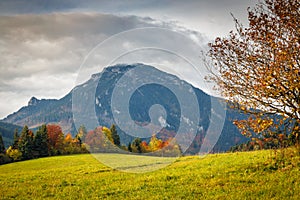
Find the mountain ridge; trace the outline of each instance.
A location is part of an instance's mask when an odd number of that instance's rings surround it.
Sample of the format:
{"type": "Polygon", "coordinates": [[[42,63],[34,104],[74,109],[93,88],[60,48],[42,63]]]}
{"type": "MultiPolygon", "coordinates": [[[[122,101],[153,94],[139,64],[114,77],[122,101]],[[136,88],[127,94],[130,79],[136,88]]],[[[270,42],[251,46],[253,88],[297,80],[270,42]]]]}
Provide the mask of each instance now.
{"type": "MultiPolygon", "coordinates": [[[[221,99],[209,95],[185,81],[180,79],[176,76],[159,70],[152,66],[136,63],[138,64],[119,64],[112,66],[105,67],[102,72],[91,75],[90,79],[83,83],[74,87],[67,95],[59,99],[38,99],[35,97],[30,98],[28,105],[21,108],[0,121],[15,124],[21,126],[27,125],[31,128],[35,128],[44,123],[54,123],[60,125],[65,133],[71,132],[74,136],[76,132],[76,127],[74,122],[74,110],[76,112],[76,108],[74,109],[74,91],[77,91],[81,98],[89,99],[94,98],[95,102],[90,102],[90,110],[94,110],[96,116],[95,120],[90,118],[90,112],[86,113],[87,116],[82,116],[87,124],[94,120],[100,125],[109,126],[115,122],[111,105],[112,94],[118,82],[128,72],[139,67],[145,67],[155,73],[147,76],[145,80],[155,78],[154,74],[160,77],[159,81],[162,81],[162,85],[170,83],[177,86],[180,94],[187,85],[193,89],[198,100],[201,117],[201,122],[198,124],[206,131],[209,125],[210,111],[210,102],[211,98],[221,99]],[[95,94],[91,93],[93,90],[95,94]]],[[[178,128],[180,120],[179,114],[180,114],[179,104],[174,100],[174,96],[166,87],[153,84],[149,84],[139,88],[139,92],[134,92],[129,103],[133,111],[130,114],[133,120],[148,124],[150,119],[148,111],[153,104],[161,104],[167,107],[167,111],[166,122],[171,125],[167,131],[176,132],[178,128]]],[[[248,140],[242,136],[230,120],[239,117],[243,117],[238,112],[229,109],[226,114],[226,118],[222,133],[216,146],[214,151],[226,151],[232,146],[238,143],[248,140]]],[[[128,137],[119,127],[118,131],[125,145],[127,141],[132,140],[132,137],[128,137]]],[[[192,143],[194,150],[190,153],[194,153],[199,149],[201,145],[192,143]]],[[[197,133],[196,139],[200,141],[203,135],[197,133]]],[[[131,87],[131,82],[123,86],[131,87]]],[[[130,81],[135,81],[134,76],[130,81]]],[[[94,122],[90,127],[93,127],[94,122]]]]}

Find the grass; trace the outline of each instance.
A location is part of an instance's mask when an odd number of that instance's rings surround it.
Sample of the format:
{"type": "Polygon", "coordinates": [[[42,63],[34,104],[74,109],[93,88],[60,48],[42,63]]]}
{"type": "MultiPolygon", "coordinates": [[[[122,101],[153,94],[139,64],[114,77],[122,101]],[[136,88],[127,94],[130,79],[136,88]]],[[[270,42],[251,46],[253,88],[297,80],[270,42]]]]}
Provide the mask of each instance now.
{"type": "Polygon", "coordinates": [[[182,157],[166,167],[148,173],[125,173],[127,169],[137,169],[139,166],[144,169],[156,163],[164,164],[164,160],[153,158],[149,160],[144,157],[128,155],[121,157],[117,154],[99,154],[95,156],[89,155],[78,155],[51,157],[9,164],[0,166],[0,199],[300,199],[300,156],[295,156],[292,161],[293,164],[275,171],[265,163],[271,162],[270,151],[257,151],[255,152],[215,154],[201,158],[197,156],[182,157]],[[121,170],[113,169],[100,163],[97,159],[107,161],[111,158],[111,163],[118,163],[113,166],[121,170]]]}

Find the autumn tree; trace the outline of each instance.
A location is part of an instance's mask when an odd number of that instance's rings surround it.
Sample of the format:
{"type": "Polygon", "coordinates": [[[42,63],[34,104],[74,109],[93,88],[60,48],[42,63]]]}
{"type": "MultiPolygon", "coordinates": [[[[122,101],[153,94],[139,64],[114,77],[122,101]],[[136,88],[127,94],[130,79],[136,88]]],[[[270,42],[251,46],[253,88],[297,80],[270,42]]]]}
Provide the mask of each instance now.
{"type": "Polygon", "coordinates": [[[248,8],[248,16],[249,26],[245,28],[235,17],[236,31],[231,31],[227,37],[221,38],[216,38],[214,42],[209,44],[210,48],[208,55],[212,62],[206,60],[207,66],[212,66],[210,69],[212,74],[209,78],[217,83],[217,88],[221,91],[222,95],[228,99],[232,107],[243,111],[248,114],[248,120],[236,120],[234,123],[241,129],[243,134],[250,136],[254,134],[271,134],[284,131],[295,136],[299,140],[300,110],[300,80],[300,2],[297,0],[264,0],[252,8],[248,8]]]}
{"type": "Polygon", "coordinates": [[[151,151],[153,152],[158,150],[162,148],[162,144],[163,144],[162,140],[158,139],[155,134],[153,134],[150,140],[149,145],[151,151]]]}
{"type": "Polygon", "coordinates": [[[11,145],[6,151],[6,155],[10,157],[13,161],[18,161],[22,159],[22,154],[20,150],[16,149],[14,149],[11,145]]]}
{"type": "Polygon", "coordinates": [[[112,134],[110,129],[106,127],[103,126],[102,129],[102,133],[104,133],[104,134],[111,143],[114,143],[112,134]]]}
{"type": "Polygon", "coordinates": [[[103,132],[103,130],[109,130],[108,128],[104,129],[106,128],[102,129],[104,128],[100,126],[96,128],[95,129],[88,132],[85,139],[85,143],[87,147],[87,149],[91,152],[106,152],[108,151],[111,143],[108,139],[103,132]]]}
{"type": "Polygon", "coordinates": [[[53,155],[62,154],[63,152],[64,145],[63,144],[64,139],[64,135],[60,126],[58,125],[53,124],[49,124],[45,127],[47,128],[47,132],[49,140],[49,151],[51,155],[53,155]]]}
{"type": "Polygon", "coordinates": [[[146,141],[142,141],[140,145],[141,151],[144,153],[150,152],[151,151],[149,146],[146,141]]]}
{"type": "Polygon", "coordinates": [[[72,137],[71,133],[69,133],[65,136],[64,141],[64,153],[69,154],[75,153],[74,152],[75,147],[76,149],[76,145],[74,143],[73,145],[73,141],[74,139],[72,137]]]}
{"type": "Polygon", "coordinates": [[[71,133],[69,133],[65,136],[64,140],[64,144],[65,143],[67,144],[72,143],[73,139],[71,133]]]}

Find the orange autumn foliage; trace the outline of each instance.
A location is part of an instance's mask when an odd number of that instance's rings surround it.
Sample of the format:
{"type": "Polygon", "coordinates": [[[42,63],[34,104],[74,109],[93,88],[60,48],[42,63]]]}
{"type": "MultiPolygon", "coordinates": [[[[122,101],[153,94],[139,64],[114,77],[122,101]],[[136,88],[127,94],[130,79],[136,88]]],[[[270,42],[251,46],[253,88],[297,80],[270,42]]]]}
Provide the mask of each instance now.
{"type": "Polygon", "coordinates": [[[49,142],[50,148],[60,151],[64,150],[63,149],[63,147],[64,135],[60,126],[55,124],[48,124],[47,127],[47,131],[49,139],[49,142]]]}
{"type": "Polygon", "coordinates": [[[236,108],[249,115],[249,120],[236,120],[235,124],[242,130],[244,135],[251,135],[253,132],[259,134],[274,132],[274,130],[280,129],[299,136],[300,116],[300,18],[300,2],[297,0],[263,0],[257,4],[254,8],[248,10],[248,15],[249,27],[245,27],[235,18],[236,31],[231,31],[227,37],[221,38],[216,38],[214,42],[209,44],[210,48],[208,55],[212,62],[206,61],[207,66],[210,70],[211,74],[208,78],[217,83],[217,89],[221,91],[222,95],[228,99],[231,104],[232,108],[236,108]],[[275,114],[280,116],[278,120],[272,121],[275,114]]]}

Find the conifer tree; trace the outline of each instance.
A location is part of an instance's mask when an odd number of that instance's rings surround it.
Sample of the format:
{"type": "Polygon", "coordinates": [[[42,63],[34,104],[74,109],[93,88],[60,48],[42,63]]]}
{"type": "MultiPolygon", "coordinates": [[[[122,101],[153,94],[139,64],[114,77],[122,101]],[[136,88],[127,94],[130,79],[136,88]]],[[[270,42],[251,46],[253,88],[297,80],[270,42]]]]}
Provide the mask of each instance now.
{"type": "Polygon", "coordinates": [[[0,133],[0,154],[5,152],[5,148],[2,136],[0,133]]]}
{"type": "Polygon", "coordinates": [[[112,124],[111,128],[110,129],[113,140],[113,143],[118,146],[120,146],[120,138],[117,132],[115,124],[112,124]]]}
{"type": "Polygon", "coordinates": [[[49,141],[47,131],[46,125],[44,123],[38,130],[34,138],[34,149],[38,157],[45,157],[49,155],[48,151],[49,141]]]}
{"type": "Polygon", "coordinates": [[[133,152],[132,151],[131,143],[129,141],[127,148],[129,152],[133,152]]]}
{"type": "Polygon", "coordinates": [[[26,160],[29,159],[33,158],[33,134],[31,130],[30,131],[27,125],[25,125],[21,133],[21,135],[18,144],[18,148],[22,154],[22,159],[26,160]]]}
{"type": "Polygon", "coordinates": [[[18,143],[19,139],[18,130],[17,127],[14,132],[13,143],[12,148],[14,149],[18,149],[18,143]]]}
{"type": "Polygon", "coordinates": [[[132,150],[133,152],[142,153],[141,142],[142,144],[142,142],[140,138],[136,138],[132,143],[132,150]]]}

